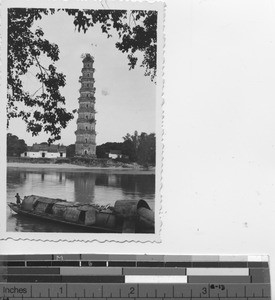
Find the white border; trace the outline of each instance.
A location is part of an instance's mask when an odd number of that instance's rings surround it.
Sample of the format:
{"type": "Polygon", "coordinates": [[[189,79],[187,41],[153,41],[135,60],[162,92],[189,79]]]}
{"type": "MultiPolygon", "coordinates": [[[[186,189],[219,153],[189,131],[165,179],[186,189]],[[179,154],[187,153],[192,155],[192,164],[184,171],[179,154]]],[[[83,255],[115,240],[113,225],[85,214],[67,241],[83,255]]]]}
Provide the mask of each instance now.
{"type": "MultiPolygon", "coordinates": [[[[6,130],[2,130],[0,137],[1,143],[4,147],[0,147],[0,162],[3,167],[0,172],[0,177],[3,179],[0,184],[1,191],[0,218],[0,240],[44,241],[50,241],[55,242],[59,241],[80,242],[90,242],[94,241],[101,242],[105,242],[109,241],[116,242],[160,242],[161,218],[160,220],[161,206],[161,185],[162,163],[162,117],[163,73],[163,59],[164,37],[163,33],[164,15],[164,2],[142,2],[108,1],[108,9],[158,10],[157,49],[157,67],[156,120],[156,161],[155,210],[155,234],[123,234],[93,233],[47,233],[39,232],[35,233],[27,232],[6,232],[6,137],[6,130]]],[[[69,0],[65,1],[43,0],[30,0],[26,1],[14,0],[4,0],[1,5],[1,91],[2,99],[6,98],[7,59],[6,55],[7,43],[7,9],[12,7],[47,8],[67,8],[90,9],[104,9],[100,1],[85,1],[69,0]]],[[[5,106],[6,102],[2,101],[0,108],[0,124],[2,129],[6,129],[6,111],[5,106]]]]}

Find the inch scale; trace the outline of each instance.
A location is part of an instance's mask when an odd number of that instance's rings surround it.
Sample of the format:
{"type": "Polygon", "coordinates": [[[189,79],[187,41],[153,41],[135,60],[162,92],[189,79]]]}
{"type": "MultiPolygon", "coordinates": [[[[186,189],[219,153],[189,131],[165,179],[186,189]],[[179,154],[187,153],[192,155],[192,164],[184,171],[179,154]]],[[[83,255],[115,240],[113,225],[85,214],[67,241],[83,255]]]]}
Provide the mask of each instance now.
{"type": "Polygon", "coordinates": [[[271,300],[271,292],[268,257],[264,256],[196,256],[156,255],[112,255],[85,254],[81,255],[14,255],[0,256],[0,300],[38,299],[43,300],[85,300],[89,299],[98,300],[134,299],[141,300],[172,300],[177,299],[194,300],[204,298],[210,299],[237,300],[271,300]]]}

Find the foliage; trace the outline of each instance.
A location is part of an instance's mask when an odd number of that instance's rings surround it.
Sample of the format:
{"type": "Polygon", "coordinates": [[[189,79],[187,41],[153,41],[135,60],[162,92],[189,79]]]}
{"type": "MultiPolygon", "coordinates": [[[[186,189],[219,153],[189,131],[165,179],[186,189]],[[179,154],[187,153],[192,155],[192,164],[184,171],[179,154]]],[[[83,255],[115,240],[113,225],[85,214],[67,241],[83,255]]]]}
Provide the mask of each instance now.
{"type": "Polygon", "coordinates": [[[13,134],[9,133],[7,135],[7,156],[21,156],[19,155],[27,150],[27,146],[24,140],[23,139],[19,139],[16,135],[11,135],[13,134]]]}
{"type": "Polygon", "coordinates": [[[144,166],[148,167],[148,165],[155,165],[155,157],[156,153],[155,151],[156,147],[155,138],[155,134],[149,134],[149,135],[143,132],[140,136],[139,139],[138,151],[137,155],[137,159],[138,163],[144,166]]]}
{"type": "Polygon", "coordinates": [[[56,158],[54,161],[55,164],[70,164],[71,162],[72,161],[68,158],[56,158]]]}
{"type": "Polygon", "coordinates": [[[128,133],[127,134],[124,138],[123,136],[124,141],[123,146],[123,150],[122,148],[123,154],[130,156],[129,157],[130,161],[135,162],[137,162],[137,158],[138,148],[139,138],[138,133],[136,130],[133,135],[132,135],[128,133]]]}
{"type": "Polygon", "coordinates": [[[101,24],[101,29],[103,33],[107,34],[107,37],[112,36],[112,30],[114,29],[118,32],[119,40],[116,44],[116,48],[124,53],[126,52],[129,62],[128,64],[131,69],[135,68],[138,60],[136,51],[141,51],[143,54],[143,60],[140,66],[145,67],[145,75],[150,76],[152,81],[155,79],[156,73],[157,30],[157,11],[153,11],[135,10],[128,12],[125,10],[92,10],[64,9],[68,14],[74,16],[74,24],[78,31],[82,31],[85,33],[89,28],[93,27],[97,23],[101,24]]]}
{"type": "Polygon", "coordinates": [[[74,157],[75,155],[75,144],[70,144],[70,145],[66,147],[66,157],[74,157]]]}
{"type": "Polygon", "coordinates": [[[108,158],[108,155],[111,150],[121,150],[122,148],[122,143],[112,142],[108,142],[96,147],[96,154],[97,158],[108,158]]]}
{"type": "Polygon", "coordinates": [[[137,131],[135,131],[133,135],[129,134],[129,133],[123,138],[124,140],[124,153],[126,153],[129,155],[129,159],[142,165],[147,167],[150,165],[155,165],[156,147],[155,135],[154,133],[148,134],[143,132],[139,135],[137,131]]]}
{"type": "Polygon", "coordinates": [[[143,132],[139,135],[136,130],[132,135],[128,133],[123,137],[124,141],[123,143],[112,143],[108,142],[96,147],[96,154],[98,158],[108,158],[108,153],[112,150],[121,150],[123,157],[119,161],[125,161],[135,162],[146,167],[150,165],[155,165],[156,143],[155,134],[153,133],[148,134],[143,132]]]}
{"type": "Polygon", "coordinates": [[[42,130],[51,135],[49,142],[60,139],[60,135],[61,129],[66,127],[68,122],[73,118],[72,114],[66,111],[65,104],[65,99],[60,93],[59,88],[65,86],[65,77],[62,73],[58,73],[54,64],[59,58],[59,50],[58,46],[43,38],[44,33],[41,28],[36,29],[34,33],[31,28],[35,20],[41,19],[43,15],[47,15],[55,10],[39,9],[26,9],[10,8],[8,11],[8,93],[7,114],[8,126],[10,118],[22,118],[27,125],[27,131],[32,133],[33,136],[38,135],[42,130]],[[41,84],[41,88],[32,94],[24,90],[22,78],[34,65],[37,71],[35,75],[37,79],[41,84]],[[52,62],[46,67],[42,65],[40,61],[42,56],[47,56],[52,62]]]}

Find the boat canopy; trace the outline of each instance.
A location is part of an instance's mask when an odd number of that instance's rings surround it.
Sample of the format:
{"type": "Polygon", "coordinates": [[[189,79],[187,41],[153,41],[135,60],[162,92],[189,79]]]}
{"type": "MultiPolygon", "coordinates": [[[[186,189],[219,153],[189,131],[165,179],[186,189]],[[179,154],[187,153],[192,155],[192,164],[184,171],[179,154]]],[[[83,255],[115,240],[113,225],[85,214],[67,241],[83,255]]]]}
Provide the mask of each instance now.
{"type": "Polygon", "coordinates": [[[121,200],[117,200],[115,203],[114,209],[116,213],[124,217],[132,217],[137,215],[137,213],[138,209],[143,208],[150,209],[150,208],[146,201],[142,200],[127,200],[129,201],[121,200]]]}
{"type": "Polygon", "coordinates": [[[117,200],[113,206],[107,206],[90,203],[79,203],[71,202],[61,199],[44,197],[42,196],[31,195],[24,198],[20,207],[23,211],[29,212],[34,215],[46,218],[65,222],[90,226],[95,226],[99,228],[112,229],[121,227],[124,233],[139,231],[143,232],[145,228],[150,230],[154,229],[154,213],[150,208],[146,201],[142,200],[117,200]]]}
{"type": "Polygon", "coordinates": [[[62,219],[69,222],[78,223],[82,223],[86,225],[94,225],[95,223],[106,226],[112,228],[115,224],[116,219],[114,215],[111,215],[113,211],[107,206],[102,206],[94,204],[86,204],[67,202],[66,200],[43,197],[34,195],[29,195],[31,196],[26,196],[22,202],[21,208],[27,211],[32,211],[39,214],[44,214],[51,215],[55,218],[62,219]]]}
{"type": "Polygon", "coordinates": [[[25,196],[24,198],[21,205],[22,209],[29,211],[31,211],[35,208],[36,208],[43,211],[43,209],[41,208],[45,207],[45,209],[48,205],[49,204],[54,204],[59,202],[62,203],[66,203],[66,201],[62,199],[56,199],[38,196],[36,195],[25,196]]]}

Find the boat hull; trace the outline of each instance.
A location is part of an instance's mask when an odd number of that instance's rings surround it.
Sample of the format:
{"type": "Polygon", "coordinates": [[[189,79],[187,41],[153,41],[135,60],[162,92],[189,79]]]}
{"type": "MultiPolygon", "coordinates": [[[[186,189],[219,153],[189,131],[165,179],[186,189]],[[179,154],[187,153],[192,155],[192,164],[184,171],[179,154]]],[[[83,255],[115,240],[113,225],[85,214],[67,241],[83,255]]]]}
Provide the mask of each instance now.
{"type": "Polygon", "coordinates": [[[154,233],[154,215],[146,202],[142,200],[136,201],[117,201],[114,207],[108,208],[104,208],[91,204],[84,204],[70,203],[64,200],[48,198],[32,195],[30,196],[26,196],[20,205],[13,203],[7,203],[11,210],[21,216],[39,219],[49,222],[59,223],[83,230],[84,232],[105,233],[154,233]]]}
{"type": "Polygon", "coordinates": [[[108,228],[104,228],[102,227],[85,225],[77,223],[69,222],[66,221],[61,219],[55,218],[42,214],[24,211],[25,210],[18,209],[17,205],[13,203],[8,203],[9,207],[11,208],[13,212],[20,216],[32,218],[39,219],[50,222],[58,223],[66,225],[71,227],[72,228],[76,228],[81,229],[86,232],[93,232],[114,233],[121,233],[121,228],[112,229],[108,228]]]}

